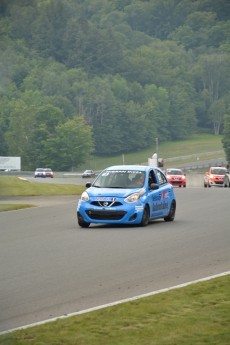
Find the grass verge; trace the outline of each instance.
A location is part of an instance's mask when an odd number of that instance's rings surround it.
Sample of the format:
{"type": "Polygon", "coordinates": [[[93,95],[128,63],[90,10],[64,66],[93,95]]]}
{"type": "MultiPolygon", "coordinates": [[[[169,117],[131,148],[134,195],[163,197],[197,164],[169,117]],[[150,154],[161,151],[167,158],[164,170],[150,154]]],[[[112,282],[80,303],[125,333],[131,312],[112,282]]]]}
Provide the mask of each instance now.
{"type": "Polygon", "coordinates": [[[35,205],[27,204],[0,204],[0,212],[2,211],[6,211],[17,210],[26,208],[35,207],[35,205]]]}
{"type": "Polygon", "coordinates": [[[230,315],[229,311],[230,305],[230,274],[218,278],[184,287],[126,303],[56,321],[6,334],[0,336],[0,345],[36,345],[40,344],[57,345],[168,345],[230,345],[230,315]]]}
{"type": "Polygon", "coordinates": [[[44,184],[22,180],[17,177],[10,176],[0,176],[0,196],[39,196],[44,195],[42,196],[55,195],[78,195],[82,193],[86,188],[83,186],[71,184],[44,184]]]}
{"type": "MultiPolygon", "coordinates": [[[[25,180],[22,180],[17,177],[10,176],[0,176],[0,196],[44,196],[67,195],[79,195],[85,190],[84,186],[69,184],[44,184],[33,182],[29,182],[25,180]]],[[[0,212],[5,211],[16,210],[24,208],[32,207],[35,205],[25,204],[9,204],[0,204],[0,212]]]]}

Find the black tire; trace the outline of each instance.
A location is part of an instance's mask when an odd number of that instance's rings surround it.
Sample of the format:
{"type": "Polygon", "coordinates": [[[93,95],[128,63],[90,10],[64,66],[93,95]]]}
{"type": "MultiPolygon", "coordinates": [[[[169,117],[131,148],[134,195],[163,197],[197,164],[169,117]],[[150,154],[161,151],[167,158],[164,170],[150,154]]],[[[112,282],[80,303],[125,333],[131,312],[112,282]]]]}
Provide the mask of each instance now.
{"type": "Polygon", "coordinates": [[[169,212],[168,216],[164,217],[164,219],[166,222],[173,221],[175,217],[176,209],[176,202],[174,201],[172,201],[169,212]]]}
{"type": "Polygon", "coordinates": [[[148,206],[146,206],[143,212],[142,219],[140,225],[140,226],[144,227],[148,225],[150,217],[149,210],[148,206]]]}
{"type": "Polygon", "coordinates": [[[204,188],[207,188],[207,184],[204,183],[204,188]]]}
{"type": "Polygon", "coordinates": [[[90,225],[90,223],[82,221],[83,220],[78,220],[78,225],[82,227],[83,228],[88,228],[90,225]]]}

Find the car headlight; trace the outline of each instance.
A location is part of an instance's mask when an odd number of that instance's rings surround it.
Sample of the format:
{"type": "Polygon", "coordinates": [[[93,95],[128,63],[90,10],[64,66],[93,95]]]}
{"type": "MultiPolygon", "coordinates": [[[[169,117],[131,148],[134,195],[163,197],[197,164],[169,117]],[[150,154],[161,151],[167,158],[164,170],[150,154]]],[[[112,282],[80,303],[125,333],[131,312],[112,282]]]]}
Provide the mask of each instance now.
{"type": "Polygon", "coordinates": [[[88,201],[89,200],[89,196],[87,192],[85,191],[84,191],[81,196],[81,200],[84,201],[88,201]]]}
{"type": "Polygon", "coordinates": [[[124,201],[128,203],[132,203],[137,202],[140,198],[140,193],[134,193],[132,194],[125,199],[124,201]]]}

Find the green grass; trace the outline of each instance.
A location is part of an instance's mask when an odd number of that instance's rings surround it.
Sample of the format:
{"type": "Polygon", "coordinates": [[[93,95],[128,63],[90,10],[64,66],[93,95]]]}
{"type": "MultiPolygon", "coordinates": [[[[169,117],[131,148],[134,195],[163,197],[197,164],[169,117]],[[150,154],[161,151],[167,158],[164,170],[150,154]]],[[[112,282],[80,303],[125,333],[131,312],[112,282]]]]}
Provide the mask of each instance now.
{"type": "Polygon", "coordinates": [[[11,345],[87,345],[183,345],[230,345],[230,288],[230,274],[209,281],[198,283],[179,289],[172,290],[148,297],[84,314],[74,316],[23,330],[19,330],[5,335],[0,335],[0,345],[11,345]]]}
{"type": "MultiPolygon", "coordinates": [[[[158,157],[161,157],[165,159],[175,157],[185,156],[195,154],[217,151],[223,150],[223,146],[221,141],[223,137],[209,134],[195,134],[188,140],[169,142],[163,142],[159,139],[158,153],[158,157]]],[[[111,165],[124,164],[142,164],[148,162],[148,158],[152,157],[153,153],[156,151],[156,147],[154,143],[154,137],[153,140],[153,146],[148,149],[137,152],[127,154],[109,157],[93,157],[84,164],[81,168],[82,170],[86,169],[101,170],[111,165]]],[[[199,159],[204,160],[210,158],[204,156],[199,159]]],[[[218,158],[224,155],[217,155],[212,158],[218,158]]],[[[180,160],[180,163],[184,163],[184,162],[180,160]]]]}
{"type": "Polygon", "coordinates": [[[27,182],[29,181],[19,179],[18,177],[0,176],[0,196],[37,196],[44,195],[42,196],[55,195],[77,195],[81,194],[85,187],[83,186],[71,184],[45,184],[33,182],[27,182]]]}
{"type": "Polygon", "coordinates": [[[27,204],[0,204],[0,212],[2,211],[6,211],[17,210],[26,208],[35,207],[35,205],[27,204]]]}
{"type": "MultiPolygon", "coordinates": [[[[54,195],[52,196],[59,195],[79,195],[85,190],[84,186],[69,184],[44,184],[33,182],[29,182],[25,180],[22,180],[17,177],[7,176],[0,176],[0,196],[49,196],[54,195]]],[[[16,210],[24,208],[32,207],[35,205],[25,204],[0,204],[0,211],[7,211],[16,210]]]]}

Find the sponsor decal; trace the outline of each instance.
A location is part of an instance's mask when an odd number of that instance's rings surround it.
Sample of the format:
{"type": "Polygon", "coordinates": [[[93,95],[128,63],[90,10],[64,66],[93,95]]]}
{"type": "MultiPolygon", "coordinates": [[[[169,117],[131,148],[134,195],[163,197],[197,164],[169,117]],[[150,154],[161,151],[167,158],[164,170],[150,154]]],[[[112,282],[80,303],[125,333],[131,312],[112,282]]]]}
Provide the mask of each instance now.
{"type": "Polygon", "coordinates": [[[138,212],[142,212],[144,208],[143,206],[135,206],[135,210],[138,212]]]}
{"type": "Polygon", "coordinates": [[[168,196],[168,192],[166,191],[165,190],[162,194],[162,199],[166,199],[168,196]]]}
{"type": "Polygon", "coordinates": [[[109,197],[99,197],[95,198],[96,201],[105,202],[112,202],[116,201],[116,197],[111,197],[113,198],[109,197]]]}
{"type": "Polygon", "coordinates": [[[106,176],[111,173],[114,174],[114,173],[118,173],[127,174],[125,173],[134,174],[141,174],[144,172],[142,171],[136,170],[138,171],[132,170],[108,170],[106,171],[102,174],[102,176],[106,176]]]}
{"type": "Polygon", "coordinates": [[[164,192],[157,195],[153,196],[153,201],[160,201],[165,199],[169,197],[168,196],[169,192],[168,191],[164,191],[164,192]]]}
{"type": "Polygon", "coordinates": [[[158,211],[166,209],[168,209],[168,203],[166,202],[164,202],[160,204],[154,204],[153,207],[153,211],[158,211]]]}
{"type": "Polygon", "coordinates": [[[160,194],[153,196],[153,201],[160,201],[161,199],[161,194],[160,194]]]}

